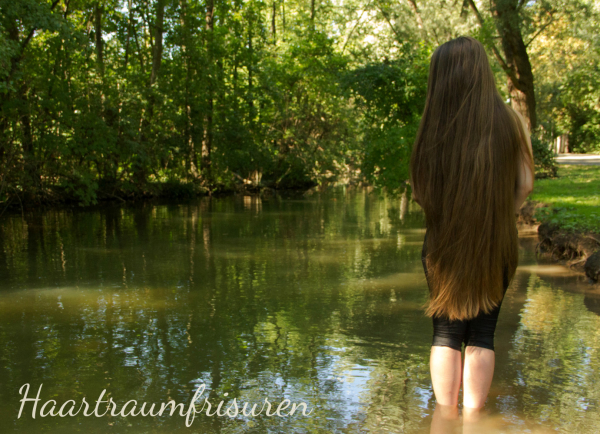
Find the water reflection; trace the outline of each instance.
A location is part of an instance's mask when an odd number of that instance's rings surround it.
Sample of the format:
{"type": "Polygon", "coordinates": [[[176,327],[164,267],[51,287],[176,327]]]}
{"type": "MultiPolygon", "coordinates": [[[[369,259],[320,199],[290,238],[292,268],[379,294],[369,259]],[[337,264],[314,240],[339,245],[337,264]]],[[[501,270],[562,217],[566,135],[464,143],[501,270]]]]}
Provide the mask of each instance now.
{"type": "MultiPolygon", "coordinates": [[[[95,211],[68,210],[4,217],[0,223],[0,424],[11,432],[200,432],[205,433],[324,432],[429,432],[436,415],[429,374],[431,324],[419,310],[427,294],[420,254],[424,232],[422,213],[404,197],[383,199],[365,192],[339,193],[302,198],[252,197],[213,199],[184,204],[149,204],[121,207],[105,206],[95,211]],[[132,398],[140,402],[188,402],[199,385],[206,384],[206,398],[213,403],[281,401],[306,402],[311,416],[265,417],[197,417],[189,429],[182,417],[31,418],[30,414],[17,420],[20,386],[29,382],[34,390],[43,383],[42,400],[96,399],[104,388],[120,406],[132,398]]],[[[589,307],[592,299],[579,277],[551,264],[538,266],[524,237],[521,267],[507,294],[498,323],[496,373],[485,415],[474,432],[595,432],[599,422],[596,366],[600,357],[599,317],[589,307]]],[[[456,429],[463,429],[461,410],[456,429]]]]}
{"type": "Polygon", "coordinates": [[[596,291],[589,291],[585,294],[584,303],[587,309],[591,312],[597,315],[600,315],[600,292],[596,291]]]}

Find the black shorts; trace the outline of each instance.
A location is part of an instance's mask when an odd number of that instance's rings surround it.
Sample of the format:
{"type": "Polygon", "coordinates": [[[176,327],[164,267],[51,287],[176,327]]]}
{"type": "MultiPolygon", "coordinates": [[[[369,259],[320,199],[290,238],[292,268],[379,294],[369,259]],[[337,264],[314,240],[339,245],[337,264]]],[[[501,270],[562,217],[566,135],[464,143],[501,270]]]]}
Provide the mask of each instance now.
{"type": "MultiPolygon", "coordinates": [[[[432,346],[447,346],[456,350],[461,351],[463,342],[468,346],[475,346],[494,350],[494,336],[501,303],[488,314],[481,313],[474,318],[467,320],[451,320],[433,316],[433,339],[432,346]]],[[[503,279],[505,295],[509,284],[508,279],[508,268],[505,266],[503,279]]],[[[427,275],[427,270],[425,258],[426,254],[426,247],[424,242],[421,256],[426,277],[427,275]]],[[[426,232],[425,241],[427,236],[426,232]]]]}

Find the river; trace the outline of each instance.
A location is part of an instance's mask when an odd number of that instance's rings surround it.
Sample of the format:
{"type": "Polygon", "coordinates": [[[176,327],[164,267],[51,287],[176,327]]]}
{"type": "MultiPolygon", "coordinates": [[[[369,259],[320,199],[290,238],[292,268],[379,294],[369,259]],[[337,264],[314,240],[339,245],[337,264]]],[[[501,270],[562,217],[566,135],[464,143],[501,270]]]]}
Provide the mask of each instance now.
{"type": "MultiPolygon", "coordinates": [[[[2,432],[169,433],[358,433],[367,432],[428,433],[435,405],[428,369],[432,326],[419,307],[426,301],[427,287],[420,257],[424,233],[424,217],[418,205],[401,198],[387,198],[365,191],[339,189],[324,195],[204,198],[187,203],[106,204],[90,210],[60,209],[2,216],[0,220],[0,421],[2,432]],[[111,416],[40,416],[41,405],[80,409],[84,398],[93,408],[102,393],[124,414],[143,403],[185,403],[186,411],[194,393],[200,391],[198,410],[203,402],[226,409],[240,404],[237,416],[196,414],[190,428],[181,414],[111,416]],[[257,412],[267,401],[275,407],[286,399],[298,407],[294,415],[242,415],[241,406],[258,403],[257,412]],[[30,385],[29,399],[40,393],[37,409],[32,401],[22,401],[25,383],[30,385]]],[[[600,427],[600,294],[591,290],[584,277],[561,266],[535,259],[536,233],[520,231],[520,265],[503,303],[496,333],[496,368],[484,423],[486,433],[597,433],[600,427]]]]}

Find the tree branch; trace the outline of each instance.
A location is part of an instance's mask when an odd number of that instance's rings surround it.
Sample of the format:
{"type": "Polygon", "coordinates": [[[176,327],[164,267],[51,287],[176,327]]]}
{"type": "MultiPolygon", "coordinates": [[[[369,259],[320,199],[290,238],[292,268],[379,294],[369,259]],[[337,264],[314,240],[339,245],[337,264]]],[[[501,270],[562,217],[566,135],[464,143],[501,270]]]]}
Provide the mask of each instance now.
{"type": "Polygon", "coordinates": [[[363,9],[356,23],[351,30],[342,48],[342,53],[344,53],[346,47],[353,33],[358,26],[366,10],[366,9],[367,8],[363,9]]]}
{"type": "Polygon", "coordinates": [[[526,48],[532,43],[535,38],[545,30],[548,26],[554,22],[554,18],[552,12],[550,12],[550,20],[537,31],[532,37],[525,45],[526,48]]]}
{"type": "MultiPolygon", "coordinates": [[[[25,39],[21,42],[20,46],[19,53],[11,59],[11,69],[7,78],[6,81],[9,82],[13,75],[16,71],[19,63],[22,59],[24,55],[25,50],[27,46],[33,37],[37,27],[34,26],[30,31],[25,39]]],[[[50,8],[50,12],[56,7],[60,0],[54,0],[50,8]]]]}
{"type": "Polygon", "coordinates": [[[385,19],[388,23],[391,29],[396,36],[398,42],[402,42],[402,41],[399,34],[389,19],[386,12],[383,10],[379,4],[379,2],[375,2],[377,3],[377,7],[384,17],[385,19]]]}
{"type": "MultiPolygon", "coordinates": [[[[490,41],[491,48],[496,58],[500,64],[502,68],[509,76],[513,82],[517,79],[514,73],[510,67],[509,67],[497,48],[493,41],[490,41]]],[[[485,22],[482,16],[478,10],[473,0],[468,0],[470,6],[476,16],[480,26],[483,28],[485,22]]]]}
{"type": "Polygon", "coordinates": [[[416,3],[416,0],[408,0],[412,8],[414,13],[416,16],[418,26],[421,31],[424,32],[425,30],[421,15],[418,7],[416,3]]]}

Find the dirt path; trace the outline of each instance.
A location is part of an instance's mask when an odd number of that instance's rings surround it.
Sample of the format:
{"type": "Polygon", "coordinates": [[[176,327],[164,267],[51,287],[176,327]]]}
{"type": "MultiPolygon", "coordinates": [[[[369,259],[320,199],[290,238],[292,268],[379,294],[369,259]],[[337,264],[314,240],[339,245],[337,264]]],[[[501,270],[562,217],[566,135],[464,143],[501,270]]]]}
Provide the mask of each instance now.
{"type": "Polygon", "coordinates": [[[570,154],[559,154],[554,158],[558,164],[564,164],[587,165],[600,165],[600,155],[586,154],[570,154]]]}

